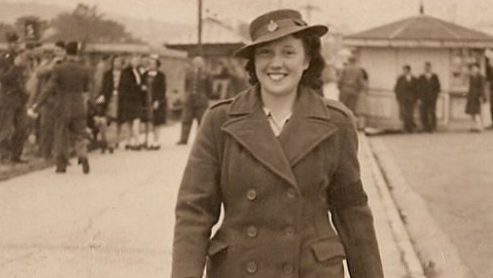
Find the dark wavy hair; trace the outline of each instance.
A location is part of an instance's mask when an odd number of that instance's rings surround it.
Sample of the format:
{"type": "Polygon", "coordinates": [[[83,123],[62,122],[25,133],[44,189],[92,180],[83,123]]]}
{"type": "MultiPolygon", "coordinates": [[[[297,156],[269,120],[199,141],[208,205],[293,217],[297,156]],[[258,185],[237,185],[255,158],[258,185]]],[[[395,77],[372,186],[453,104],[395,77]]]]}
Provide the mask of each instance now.
{"type": "MultiPolygon", "coordinates": [[[[322,72],[325,67],[325,60],[321,53],[321,41],[319,36],[311,32],[307,31],[301,31],[293,34],[294,38],[301,39],[304,47],[305,53],[310,59],[309,67],[303,72],[300,82],[300,86],[301,85],[317,90],[322,88],[323,84],[322,77],[322,72]]],[[[254,56],[248,60],[245,69],[249,74],[250,78],[249,80],[250,84],[255,85],[259,83],[255,70],[255,65],[254,56]]]]}

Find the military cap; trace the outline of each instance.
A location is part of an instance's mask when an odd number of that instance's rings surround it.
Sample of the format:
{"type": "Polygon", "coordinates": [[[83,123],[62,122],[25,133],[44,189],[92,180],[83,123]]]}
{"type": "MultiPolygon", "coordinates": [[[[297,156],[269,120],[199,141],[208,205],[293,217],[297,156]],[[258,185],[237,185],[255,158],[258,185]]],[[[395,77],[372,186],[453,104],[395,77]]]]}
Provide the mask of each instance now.
{"type": "Polygon", "coordinates": [[[328,28],[323,25],[308,25],[303,19],[300,13],[297,11],[289,9],[280,9],[261,15],[252,21],[249,27],[249,31],[252,42],[236,51],[234,55],[238,57],[249,59],[252,57],[255,46],[275,40],[295,33],[309,31],[316,35],[322,36],[328,32],[328,28]]]}

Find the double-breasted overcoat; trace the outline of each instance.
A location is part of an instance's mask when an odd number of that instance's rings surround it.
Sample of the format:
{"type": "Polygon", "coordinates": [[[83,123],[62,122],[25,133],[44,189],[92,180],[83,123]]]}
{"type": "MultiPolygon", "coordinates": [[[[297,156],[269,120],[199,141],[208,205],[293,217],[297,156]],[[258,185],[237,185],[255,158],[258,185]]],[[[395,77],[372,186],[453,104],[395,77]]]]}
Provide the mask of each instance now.
{"type": "Polygon", "coordinates": [[[206,264],[207,277],[220,278],[261,277],[344,278],[342,261],[346,256],[352,277],[383,277],[378,248],[374,230],[372,216],[361,181],[357,156],[357,137],[351,113],[337,102],[327,101],[308,89],[300,88],[292,115],[279,137],[275,136],[264,113],[258,85],[234,98],[212,106],[206,115],[191,152],[178,195],[173,251],[172,278],[201,277],[206,264]],[[224,219],[211,239],[211,228],[217,223],[220,216],[221,206],[224,206],[224,219]],[[330,221],[329,211],[334,224],[330,221]]]}

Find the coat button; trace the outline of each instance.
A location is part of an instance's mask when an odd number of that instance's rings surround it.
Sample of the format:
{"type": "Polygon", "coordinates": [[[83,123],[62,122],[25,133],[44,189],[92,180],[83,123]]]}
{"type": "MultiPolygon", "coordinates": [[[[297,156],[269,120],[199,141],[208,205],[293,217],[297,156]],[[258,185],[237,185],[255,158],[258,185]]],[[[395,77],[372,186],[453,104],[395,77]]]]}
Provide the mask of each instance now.
{"type": "Polygon", "coordinates": [[[293,273],[295,269],[293,265],[288,263],[289,264],[285,264],[283,268],[285,273],[287,274],[291,274],[293,273]]]}
{"type": "Polygon", "coordinates": [[[251,261],[247,263],[246,269],[248,273],[252,274],[256,272],[257,270],[257,264],[255,262],[251,261]]]}
{"type": "Polygon", "coordinates": [[[246,196],[248,200],[252,201],[256,199],[257,195],[257,191],[254,189],[250,189],[249,191],[248,189],[246,196]]]}
{"type": "Polygon", "coordinates": [[[294,236],[295,234],[295,230],[292,226],[288,226],[285,230],[285,234],[288,236],[294,236]]]}
{"type": "Polygon", "coordinates": [[[296,196],[296,192],[293,188],[289,188],[287,191],[287,195],[289,198],[293,198],[293,200],[296,196]]]}
{"type": "Polygon", "coordinates": [[[253,238],[257,236],[258,234],[258,229],[254,226],[250,226],[247,228],[247,232],[248,236],[253,238]]]}

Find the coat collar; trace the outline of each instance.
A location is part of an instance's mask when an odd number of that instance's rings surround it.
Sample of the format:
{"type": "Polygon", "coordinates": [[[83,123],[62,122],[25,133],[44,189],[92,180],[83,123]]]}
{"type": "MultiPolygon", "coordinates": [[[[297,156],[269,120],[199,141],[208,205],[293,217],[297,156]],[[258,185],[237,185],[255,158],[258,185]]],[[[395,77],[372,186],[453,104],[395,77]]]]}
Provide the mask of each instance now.
{"type": "Polygon", "coordinates": [[[223,124],[222,129],[228,133],[237,141],[262,164],[289,183],[297,187],[296,179],[293,172],[295,165],[322,142],[338,129],[330,120],[330,113],[322,98],[306,88],[300,87],[291,118],[284,128],[280,136],[276,138],[262,109],[263,104],[260,95],[259,87],[256,86],[239,95],[232,103],[229,110],[230,119],[223,124]]]}
{"type": "MultiPolygon", "coordinates": [[[[298,91],[298,96],[293,110],[293,114],[297,114],[299,117],[323,119],[328,120],[330,119],[330,113],[322,99],[319,97],[312,91],[308,88],[304,87],[300,87],[298,91]]],[[[260,94],[260,88],[258,84],[244,92],[234,99],[230,107],[229,112],[230,116],[239,116],[253,113],[257,109],[263,106],[260,94]]]]}

